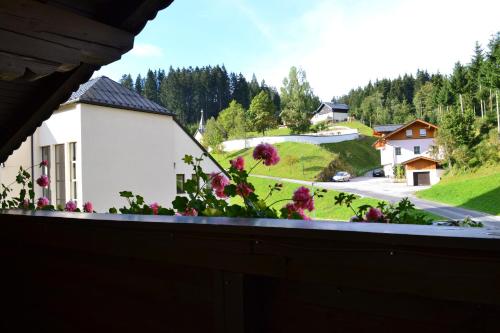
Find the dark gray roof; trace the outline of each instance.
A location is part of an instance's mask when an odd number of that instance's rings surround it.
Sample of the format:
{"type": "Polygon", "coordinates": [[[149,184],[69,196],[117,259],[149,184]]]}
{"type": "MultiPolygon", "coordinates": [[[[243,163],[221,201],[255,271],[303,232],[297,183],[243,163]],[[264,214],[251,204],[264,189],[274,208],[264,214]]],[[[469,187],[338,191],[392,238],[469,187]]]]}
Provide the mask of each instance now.
{"type": "Polygon", "coordinates": [[[68,100],[62,104],[79,103],[84,103],[119,108],[139,111],[156,113],[172,115],[167,109],[154,102],[153,102],[142,96],[134,91],[132,91],[107,77],[103,76],[92,79],[87,82],[80,85],[77,91],[73,92],[68,100]]]}
{"type": "Polygon", "coordinates": [[[316,110],[315,114],[324,114],[329,113],[333,111],[338,112],[347,113],[349,109],[348,105],[339,103],[326,102],[322,102],[318,109],[316,110]]]}
{"type": "Polygon", "coordinates": [[[405,125],[399,124],[389,124],[387,125],[382,125],[374,126],[373,128],[376,132],[383,133],[389,133],[394,131],[400,128],[405,125]]]}

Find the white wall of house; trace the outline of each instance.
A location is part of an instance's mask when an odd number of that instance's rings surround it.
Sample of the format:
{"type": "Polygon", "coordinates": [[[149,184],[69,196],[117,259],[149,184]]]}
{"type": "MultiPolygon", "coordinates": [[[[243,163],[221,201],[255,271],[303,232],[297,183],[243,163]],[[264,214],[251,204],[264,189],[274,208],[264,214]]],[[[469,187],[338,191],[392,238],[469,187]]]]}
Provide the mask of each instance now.
{"type": "MultiPolygon", "coordinates": [[[[142,195],[147,202],[157,202],[164,206],[169,206],[176,195],[176,174],[184,174],[186,180],[191,178],[192,170],[182,160],[185,154],[200,156],[203,152],[196,144],[175,122],[170,116],[82,104],[82,167],[83,201],[93,201],[96,211],[104,212],[111,207],[121,208],[126,203],[123,198],[119,198],[119,192],[126,190],[142,195]]],[[[202,166],[206,173],[215,172],[220,172],[216,164],[207,158],[202,166]]]]}
{"type": "MultiPolygon", "coordinates": [[[[77,103],[61,107],[34,132],[34,162],[38,165],[41,161],[42,146],[50,146],[50,191],[52,203],[55,204],[56,183],[55,152],[54,145],[64,144],[65,152],[65,201],[72,199],[71,194],[69,144],[76,142],[76,182],[77,186],[76,199],[79,206],[88,201],[92,202],[96,211],[105,213],[111,207],[121,208],[126,202],[119,195],[119,191],[128,190],[141,195],[149,202],[157,202],[168,208],[176,195],[176,174],[183,174],[186,180],[191,178],[193,170],[182,161],[185,153],[198,157],[204,152],[182,129],[170,116],[77,103]]],[[[31,142],[29,138],[7,160],[4,167],[0,167],[0,182],[8,184],[14,181],[20,165],[28,169],[31,165],[31,142]]],[[[201,165],[206,173],[221,172],[218,167],[208,156],[201,165]]],[[[35,185],[36,197],[42,196],[42,189],[35,185]]],[[[41,168],[34,168],[35,179],[41,175],[41,168]]],[[[14,186],[17,193],[19,189],[14,186]]]]}
{"type": "Polygon", "coordinates": [[[325,121],[332,121],[336,122],[347,121],[348,119],[348,113],[336,112],[328,112],[330,113],[321,114],[317,114],[312,117],[311,122],[312,124],[316,124],[325,121]]]}
{"type": "Polygon", "coordinates": [[[295,142],[313,144],[320,145],[318,144],[341,142],[355,140],[359,138],[358,130],[354,129],[348,134],[332,135],[293,135],[279,136],[261,137],[245,139],[229,140],[222,143],[223,151],[233,151],[256,146],[261,143],[265,143],[274,144],[286,142],[295,142]]]}
{"type": "Polygon", "coordinates": [[[430,138],[420,139],[396,140],[389,140],[383,148],[379,149],[381,153],[381,163],[384,167],[384,171],[386,175],[392,176],[393,172],[392,169],[395,164],[400,164],[417,156],[430,156],[429,148],[434,145],[434,139],[430,138]],[[414,149],[415,145],[420,147],[420,154],[415,154],[414,149]],[[396,155],[396,147],[401,147],[401,155],[396,155]]]}
{"type": "Polygon", "coordinates": [[[424,169],[422,170],[406,170],[406,175],[407,185],[412,186],[414,186],[414,180],[413,173],[416,172],[429,172],[430,176],[430,184],[433,185],[439,182],[441,177],[445,170],[441,169],[432,169],[428,170],[424,169]]]}

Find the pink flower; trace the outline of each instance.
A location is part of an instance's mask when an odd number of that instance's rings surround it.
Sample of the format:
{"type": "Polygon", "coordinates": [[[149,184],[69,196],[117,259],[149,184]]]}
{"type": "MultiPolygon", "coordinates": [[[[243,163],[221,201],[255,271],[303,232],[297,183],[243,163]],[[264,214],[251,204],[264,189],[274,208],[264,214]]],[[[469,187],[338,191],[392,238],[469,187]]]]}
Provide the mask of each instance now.
{"type": "Polygon", "coordinates": [[[28,199],[24,199],[22,205],[23,209],[29,209],[30,201],[28,199]]]}
{"type": "Polygon", "coordinates": [[[69,212],[73,212],[77,209],[77,205],[75,201],[71,201],[71,200],[66,203],[65,208],[64,210],[69,212]]]}
{"type": "Polygon", "coordinates": [[[244,183],[239,183],[241,184],[237,184],[236,191],[237,194],[243,197],[247,197],[248,195],[254,191],[248,184],[244,183]]]}
{"type": "Polygon", "coordinates": [[[40,167],[44,166],[48,166],[48,160],[42,160],[40,164],[40,167]]]}
{"type": "Polygon", "coordinates": [[[221,198],[225,198],[228,197],[224,194],[224,190],[225,186],[229,185],[229,179],[222,174],[220,173],[215,173],[215,172],[211,174],[211,185],[215,192],[217,196],[221,198]]]}
{"type": "Polygon", "coordinates": [[[253,152],[253,158],[256,160],[263,160],[263,164],[267,166],[275,165],[276,164],[280,161],[280,156],[279,158],[278,153],[275,147],[271,145],[266,143],[263,143],[256,146],[253,152]]]}
{"type": "Polygon", "coordinates": [[[235,168],[237,170],[241,171],[245,168],[244,167],[245,162],[243,157],[242,156],[238,156],[235,160],[230,160],[230,162],[231,166],[235,168]]]}
{"type": "Polygon", "coordinates": [[[50,204],[49,199],[45,197],[40,197],[37,201],[37,208],[41,209],[42,208],[50,204]]]}
{"type": "Polygon", "coordinates": [[[373,207],[371,207],[368,212],[367,212],[365,217],[367,221],[381,221],[383,217],[381,210],[373,207]]]}
{"type": "Polygon", "coordinates": [[[89,213],[93,213],[93,204],[90,202],[86,202],[83,206],[83,211],[89,213]]]}
{"type": "Polygon", "coordinates": [[[157,202],[155,202],[149,205],[151,206],[149,206],[153,211],[153,215],[158,215],[158,211],[160,206],[159,205],[157,202]]]}
{"type": "Polygon", "coordinates": [[[198,213],[196,209],[192,208],[188,208],[180,215],[187,216],[198,216],[198,213]]]}
{"type": "Polygon", "coordinates": [[[297,207],[297,205],[293,203],[289,203],[284,207],[287,209],[288,213],[288,217],[289,219],[293,217],[294,213],[298,214],[298,216],[300,216],[302,220],[312,220],[303,212],[305,211],[301,208],[297,207]]]}
{"type": "Polygon", "coordinates": [[[46,187],[48,186],[50,182],[48,177],[45,175],[41,175],[36,181],[38,185],[42,187],[46,187]]]}
{"type": "Polygon", "coordinates": [[[292,199],[297,207],[302,209],[306,209],[310,211],[314,210],[314,202],[313,198],[310,194],[310,192],[308,188],[302,186],[295,191],[293,196],[292,199]]]}

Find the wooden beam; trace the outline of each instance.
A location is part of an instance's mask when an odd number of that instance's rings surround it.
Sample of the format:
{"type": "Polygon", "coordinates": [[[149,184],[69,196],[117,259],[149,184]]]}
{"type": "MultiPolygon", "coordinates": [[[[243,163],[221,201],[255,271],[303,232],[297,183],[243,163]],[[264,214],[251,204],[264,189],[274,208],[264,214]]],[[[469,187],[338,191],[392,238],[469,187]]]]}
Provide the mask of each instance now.
{"type": "Polygon", "coordinates": [[[0,4],[0,53],[3,57],[0,61],[0,79],[9,80],[22,77],[30,80],[37,79],[56,71],[62,72],[72,70],[81,63],[104,65],[120,59],[121,55],[133,47],[133,34],[63,9],[31,0],[23,0],[19,1],[5,1],[0,4]]]}
{"type": "Polygon", "coordinates": [[[80,83],[87,81],[98,68],[98,66],[86,64],[82,64],[71,72],[52,74],[57,76],[50,80],[43,90],[39,91],[36,100],[31,104],[26,107],[31,110],[28,117],[25,113],[20,113],[17,117],[9,121],[9,127],[16,130],[11,133],[0,133],[0,142],[5,142],[0,148],[0,162],[4,162],[12,152],[18,148],[21,144],[42,122],[50,117],[53,111],[63,102],[68,98],[72,91],[76,90],[80,83]]]}

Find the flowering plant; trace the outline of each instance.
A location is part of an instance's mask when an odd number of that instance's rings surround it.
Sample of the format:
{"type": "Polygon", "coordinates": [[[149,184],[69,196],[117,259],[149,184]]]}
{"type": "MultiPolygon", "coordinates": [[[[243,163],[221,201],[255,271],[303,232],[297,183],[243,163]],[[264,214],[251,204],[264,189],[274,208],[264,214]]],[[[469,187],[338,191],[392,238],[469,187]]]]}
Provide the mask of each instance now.
{"type": "Polygon", "coordinates": [[[186,196],[177,196],[172,203],[173,209],[166,209],[155,203],[149,205],[145,203],[143,198],[128,191],[120,192],[120,195],[128,200],[128,205],[120,209],[110,208],[109,213],[124,213],[195,216],[216,216],[239,217],[308,219],[309,219],[305,212],[314,210],[314,197],[322,197],[325,190],[317,190],[312,194],[308,188],[301,187],[296,190],[292,198],[267,203],[273,194],[282,189],[282,184],[277,183],[272,186],[264,197],[260,197],[255,191],[255,187],[248,179],[251,171],[260,164],[268,166],[276,165],[280,160],[277,150],[271,144],[260,144],[253,150],[253,157],[255,164],[247,171],[245,167],[246,161],[240,156],[230,162],[230,168],[225,172],[206,174],[200,165],[207,153],[198,158],[188,155],[183,158],[184,162],[193,168],[193,177],[185,182],[186,196]],[[231,203],[230,198],[240,197],[243,204],[231,203]],[[289,202],[278,210],[275,205],[283,201],[289,202]]]}
{"type": "Polygon", "coordinates": [[[385,202],[378,202],[377,206],[373,207],[369,205],[362,205],[357,208],[357,211],[353,206],[353,202],[358,198],[354,194],[340,193],[335,197],[335,205],[344,205],[350,208],[355,214],[350,220],[352,222],[375,222],[384,223],[407,224],[421,224],[428,225],[432,224],[432,220],[416,210],[414,205],[408,198],[404,198],[396,204],[388,204],[385,202]]]}
{"type": "MultiPolygon", "coordinates": [[[[50,200],[45,197],[41,197],[35,200],[35,194],[34,185],[29,172],[22,167],[20,167],[15,181],[8,185],[1,184],[2,188],[0,194],[0,209],[14,209],[16,208],[28,210],[43,210],[56,211],[54,210],[73,212],[82,212],[77,206],[77,203],[73,201],[68,201],[64,207],[57,207],[57,208],[50,204],[50,200]],[[16,183],[21,186],[18,196],[10,197],[12,190],[11,186],[16,183]]],[[[49,187],[50,182],[48,175],[42,175],[36,180],[36,184],[43,188],[49,187]]],[[[94,212],[92,202],[86,202],[83,206],[83,211],[89,213],[94,212]]],[[[34,166],[44,167],[48,166],[48,160],[43,160],[42,162],[34,166]]]]}

